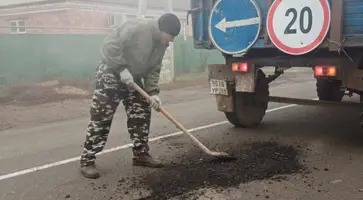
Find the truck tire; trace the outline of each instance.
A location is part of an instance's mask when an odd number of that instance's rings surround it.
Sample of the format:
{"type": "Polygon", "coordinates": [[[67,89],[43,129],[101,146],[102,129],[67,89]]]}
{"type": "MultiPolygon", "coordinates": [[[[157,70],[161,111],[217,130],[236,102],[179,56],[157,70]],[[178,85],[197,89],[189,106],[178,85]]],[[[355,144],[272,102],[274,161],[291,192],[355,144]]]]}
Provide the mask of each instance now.
{"type": "Polygon", "coordinates": [[[257,73],[256,92],[252,93],[234,92],[233,96],[234,100],[234,112],[226,112],[225,115],[228,121],[236,127],[243,128],[250,128],[255,127],[259,125],[263,119],[266,113],[268,106],[269,88],[269,84],[267,79],[263,71],[259,69],[257,73]]]}
{"type": "Polygon", "coordinates": [[[341,81],[339,80],[331,80],[321,79],[317,79],[316,85],[317,89],[317,94],[319,98],[319,100],[325,101],[340,102],[344,96],[344,94],[345,92],[340,90],[341,85],[341,81]]]}

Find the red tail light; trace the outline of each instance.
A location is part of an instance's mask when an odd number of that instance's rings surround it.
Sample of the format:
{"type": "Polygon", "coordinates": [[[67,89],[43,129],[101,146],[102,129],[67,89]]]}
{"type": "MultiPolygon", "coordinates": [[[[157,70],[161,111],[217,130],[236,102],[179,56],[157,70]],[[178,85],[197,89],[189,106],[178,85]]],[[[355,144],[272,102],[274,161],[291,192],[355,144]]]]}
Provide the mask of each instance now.
{"type": "Polygon", "coordinates": [[[316,66],[314,69],[314,74],[316,77],[320,77],[324,76],[333,77],[337,75],[337,70],[335,66],[316,66]]]}
{"type": "Polygon", "coordinates": [[[237,72],[248,72],[248,63],[233,63],[232,66],[232,71],[237,72]]]}

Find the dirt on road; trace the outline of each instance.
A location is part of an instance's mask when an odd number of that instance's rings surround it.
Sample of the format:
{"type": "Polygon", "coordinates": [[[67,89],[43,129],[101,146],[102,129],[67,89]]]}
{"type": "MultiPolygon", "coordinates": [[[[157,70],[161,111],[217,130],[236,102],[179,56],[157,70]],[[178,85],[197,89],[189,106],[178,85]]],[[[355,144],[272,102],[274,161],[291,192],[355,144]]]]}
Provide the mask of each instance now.
{"type": "Polygon", "coordinates": [[[186,160],[185,156],[177,158],[182,161],[169,166],[164,170],[154,173],[146,175],[137,185],[142,185],[146,188],[152,191],[151,195],[138,200],[165,200],[177,197],[180,199],[193,199],[198,200],[198,196],[205,195],[202,189],[208,188],[209,189],[213,188],[221,192],[226,189],[239,187],[240,184],[260,180],[268,179],[280,175],[281,177],[276,179],[283,179],[283,175],[285,175],[303,172],[304,168],[300,162],[298,157],[299,153],[298,149],[292,146],[284,146],[274,142],[257,142],[248,145],[244,144],[250,148],[239,148],[234,154],[238,156],[236,161],[222,162],[205,157],[197,159],[190,157],[186,160]]]}

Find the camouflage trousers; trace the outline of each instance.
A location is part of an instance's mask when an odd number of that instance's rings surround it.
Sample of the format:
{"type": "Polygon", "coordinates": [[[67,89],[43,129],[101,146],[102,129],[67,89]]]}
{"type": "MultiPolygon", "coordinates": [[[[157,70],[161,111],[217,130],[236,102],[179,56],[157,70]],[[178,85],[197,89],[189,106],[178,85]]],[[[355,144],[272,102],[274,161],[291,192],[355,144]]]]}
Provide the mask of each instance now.
{"type": "Polygon", "coordinates": [[[144,98],[136,91],[128,88],[120,82],[119,75],[108,71],[105,64],[100,63],[95,74],[96,79],[96,83],[91,105],[90,113],[91,117],[87,127],[86,140],[84,143],[84,149],[81,158],[81,166],[85,166],[94,165],[96,158],[96,154],[102,151],[107,141],[114,115],[120,102],[122,101],[126,111],[128,132],[133,143],[133,152],[134,156],[138,156],[141,153],[149,151],[148,141],[151,113],[151,109],[148,101],[144,98]]]}

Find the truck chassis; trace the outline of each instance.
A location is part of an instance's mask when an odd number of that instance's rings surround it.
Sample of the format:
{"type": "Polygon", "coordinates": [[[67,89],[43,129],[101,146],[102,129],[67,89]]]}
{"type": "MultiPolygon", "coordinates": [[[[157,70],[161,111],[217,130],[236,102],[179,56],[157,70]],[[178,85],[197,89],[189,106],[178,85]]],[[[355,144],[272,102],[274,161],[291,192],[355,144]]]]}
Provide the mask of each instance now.
{"type": "MultiPolygon", "coordinates": [[[[360,107],[361,114],[360,121],[363,129],[363,24],[361,19],[363,2],[354,0],[328,0],[331,16],[329,20],[330,26],[320,45],[311,51],[297,55],[285,54],[274,45],[269,35],[267,22],[273,18],[267,14],[277,0],[251,0],[229,1],[234,6],[244,5],[237,10],[225,4],[220,9],[213,11],[215,5],[223,0],[191,0],[191,9],[187,14],[192,16],[194,44],[195,49],[219,49],[225,59],[225,64],[214,64],[208,66],[211,92],[216,98],[218,110],[225,113],[227,119],[236,126],[245,128],[258,126],[264,118],[269,102],[274,102],[298,104],[313,106],[321,105],[326,106],[349,106],[360,107]],[[242,10],[249,12],[244,9],[249,1],[254,3],[255,7],[259,7],[258,18],[265,21],[259,25],[258,37],[254,45],[246,50],[240,56],[230,52],[226,54],[227,50],[214,45],[215,41],[211,35],[212,30],[212,13],[225,18],[221,22],[226,22],[228,12],[236,14],[241,18],[235,19],[235,15],[229,15],[235,23],[242,18],[242,10]],[[269,84],[283,74],[285,70],[295,66],[312,68],[316,81],[316,88],[318,100],[314,100],[279,97],[271,97],[269,91],[269,84]],[[360,95],[360,103],[341,102],[344,96],[350,96],[354,94],[360,95]],[[275,66],[275,73],[267,77],[262,70],[263,66],[275,66]]],[[[279,15],[286,22],[292,19],[288,17],[291,9],[296,4],[284,4],[291,6],[286,11],[285,15],[279,15]]],[[[226,28],[221,26],[219,30],[224,31],[224,36],[218,32],[218,38],[228,39],[226,28]]],[[[235,29],[231,29],[230,35],[234,37],[235,29]]],[[[300,28],[302,33],[307,27],[300,28]]],[[[300,25],[304,22],[301,17],[300,25]]],[[[220,24],[213,24],[216,28],[220,24]]],[[[292,34],[290,31],[283,34],[292,34]]],[[[287,24],[291,29],[291,23],[287,24]]],[[[306,20],[311,24],[313,21],[306,20]]],[[[314,0],[309,3],[316,3],[314,0]]],[[[219,20],[218,16],[215,21],[219,20]]]]}
{"type": "MultiPolygon", "coordinates": [[[[209,79],[211,86],[211,93],[216,96],[217,106],[218,110],[225,113],[226,117],[230,123],[237,127],[250,128],[258,126],[264,118],[269,102],[287,103],[311,106],[337,106],[360,107],[362,114],[363,112],[363,73],[362,69],[363,53],[363,49],[349,49],[349,56],[343,55],[336,55],[336,52],[320,52],[314,55],[314,53],[298,57],[294,56],[287,56],[281,57],[274,55],[274,51],[268,50],[264,51],[263,57],[259,57],[261,50],[255,54],[252,49],[247,56],[241,57],[235,57],[224,54],[226,64],[214,64],[208,66],[209,74],[209,79]],[[299,66],[311,68],[314,73],[316,80],[316,88],[318,100],[301,99],[269,96],[269,84],[285,73],[283,72],[292,66],[299,66]],[[359,103],[341,102],[344,96],[352,96],[357,93],[361,97],[359,103]],[[267,77],[261,69],[264,66],[275,66],[275,70],[274,74],[267,77]],[[318,74],[317,67],[326,68],[335,69],[335,74],[318,74]],[[246,68],[242,70],[234,70],[234,65],[239,65],[246,68]],[[227,92],[221,92],[224,86],[227,92]]],[[[361,115],[361,123],[363,128],[363,114],[361,115]]]]}

